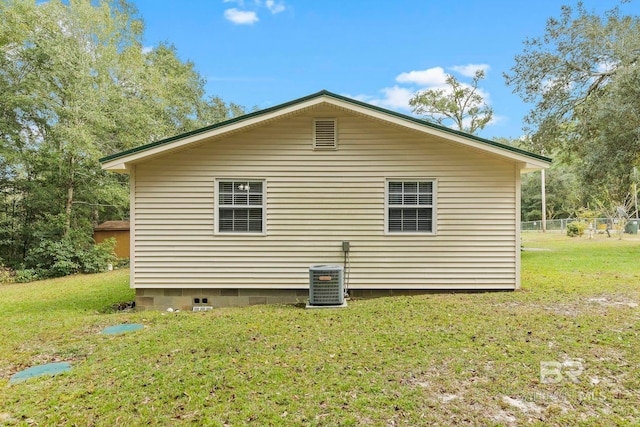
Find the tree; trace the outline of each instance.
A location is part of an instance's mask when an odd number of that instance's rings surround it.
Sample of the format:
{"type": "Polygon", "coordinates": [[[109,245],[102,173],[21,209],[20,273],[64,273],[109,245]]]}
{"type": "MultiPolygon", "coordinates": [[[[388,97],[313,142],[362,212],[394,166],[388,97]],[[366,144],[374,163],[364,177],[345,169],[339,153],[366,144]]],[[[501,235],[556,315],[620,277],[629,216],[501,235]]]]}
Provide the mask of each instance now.
{"type": "Polygon", "coordinates": [[[181,62],[173,45],[162,44],[147,52],[142,45],[143,24],[134,7],[125,0],[55,0],[39,3],[28,0],[3,0],[0,5],[3,22],[0,28],[0,192],[4,196],[0,221],[0,262],[18,265],[28,258],[29,251],[41,245],[42,240],[67,240],[79,245],[90,242],[92,225],[99,220],[128,217],[127,176],[103,173],[98,162],[100,157],[229,118],[242,112],[242,108],[233,104],[228,105],[218,98],[205,98],[204,81],[191,62],[181,62]]]}
{"type": "Polygon", "coordinates": [[[610,194],[608,190],[605,189],[601,198],[596,200],[596,204],[599,209],[600,213],[604,215],[614,227],[618,234],[618,237],[621,241],[630,218],[636,216],[637,212],[635,210],[634,201],[631,194],[627,193],[625,197],[621,199],[617,199],[610,194]]]}
{"type": "Polygon", "coordinates": [[[527,129],[534,147],[540,147],[571,160],[580,174],[581,184],[594,194],[604,187],[608,188],[620,198],[629,186],[630,172],[638,164],[640,151],[640,135],[637,131],[640,124],[640,71],[638,67],[640,56],[640,18],[633,16],[622,16],[618,6],[601,16],[587,11],[581,2],[574,8],[563,6],[560,19],[548,19],[544,36],[525,40],[524,52],[516,56],[511,73],[505,73],[505,80],[524,101],[534,103],[536,107],[526,116],[527,129]]]}
{"type": "MultiPolygon", "coordinates": [[[[546,218],[550,219],[567,218],[572,216],[582,203],[580,198],[580,194],[577,190],[576,177],[570,168],[555,161],[546,173],[546,218]]],[[[522,176],[521,191],[522,191],[521,208],[521,217],[523,221],[538,221],[542,218],[541,187],[541,181],[540,172],[534,172],[522,176]]]]}
{"type": "Polygon", "coordinates": [[[485,72],[477,69],[470,85],[459,82],[453,75],[446,75],[447,88],[443,89],[429,89],[416,93],[409,102],[414,113],[422,115],[427,119],[441,125],[447,125],[450,121],[457,130],[473,134],[482,129],[490,122],[493,116],[493,111],[479,92],[478,85],[479,81],[485,78],[485,72]]]}
{"type": "MultiPolygon", "coordinates": [[[[560,160],[552,162],[546,173],[545,185],[546,189],[546,207],[545,218],[550,219],[561,219],[573,217],[579,209],[588,202],[588,198],[581,189],[578,180],[578,176],[573,165],[560,160]]],[[[521,175],[521,221],[539,221],[543,218],[542,211],[542,186],[541,171],[521,175]]],[[[532,144],[529,138],[523,137],[516,139],[501,137],[495,137],[493,141],[506,145],[522,149],[531,148],[532,144]]]]}

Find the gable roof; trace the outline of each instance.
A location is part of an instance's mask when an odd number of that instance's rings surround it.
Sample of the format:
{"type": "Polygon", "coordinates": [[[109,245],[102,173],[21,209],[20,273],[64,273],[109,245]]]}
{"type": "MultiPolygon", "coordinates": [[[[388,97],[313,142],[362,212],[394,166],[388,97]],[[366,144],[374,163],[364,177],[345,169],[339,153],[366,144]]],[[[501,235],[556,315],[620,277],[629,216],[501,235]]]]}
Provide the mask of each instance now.
{"type": "Polygon", "coordinates": [[[250,113],[192,131],[147,144],[99,159],[103,169],[118,172],[127,172],[129,164],[199,142],[203,139],[241,130],[324,103],[340,107],[353,112],[399,125],[466,145],[523,163],[525,171],[542,169],[548,167],[551,159],[537,154],[442,126],[414,117],[389,110],[324,90],[322,91],[269,108],[250,113]]]}

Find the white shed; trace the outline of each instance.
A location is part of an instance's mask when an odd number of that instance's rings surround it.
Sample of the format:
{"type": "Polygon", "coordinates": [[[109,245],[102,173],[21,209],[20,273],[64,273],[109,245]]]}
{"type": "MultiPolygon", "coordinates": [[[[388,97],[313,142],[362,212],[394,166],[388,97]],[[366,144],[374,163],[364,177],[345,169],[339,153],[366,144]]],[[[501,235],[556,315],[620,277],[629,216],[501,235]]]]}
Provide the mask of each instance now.
{"type": "Polygon", "coordinates": [[[443,290],[514,290],[520,287],[520,174],[548,167],[551,159],[321,90],[307,97],[100,159],[105,170],[130,174],[131,286],[135,288],[138,308],[161,309],[172,307],[187,309],[200,304],[215,306],[304,301],[308,294],[310,265],[346,263],[342,242],[350,242],[346,266],[350,295],[363,296],[443,290]]]}

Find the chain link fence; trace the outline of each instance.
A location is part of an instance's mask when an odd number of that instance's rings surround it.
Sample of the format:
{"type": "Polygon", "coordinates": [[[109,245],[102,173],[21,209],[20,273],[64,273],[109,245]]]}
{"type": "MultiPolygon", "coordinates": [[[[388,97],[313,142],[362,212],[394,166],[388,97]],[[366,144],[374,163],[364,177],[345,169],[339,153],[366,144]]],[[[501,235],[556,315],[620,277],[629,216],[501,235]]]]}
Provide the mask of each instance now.
{"type": "MultiPolygon", "coordinates": [[[[594,230],[597,232],[606,232],[606,230],[614,231],[618,229],[618,223],[617,219],[612,220],[608,218],[597,218],[591,221],[590,221],[594,230]]],[[[546,221],[546,230],[549,232],[554,232],[565,233],[566,231],[567,224],[573,222],[581,220],[574,218],[570,218],[566,219],[555,219],[546,221]]],[[[523,221],[521,224],[521,231],[542,231],[542,221],[523,221]]],[[[640,224],[640,220],[634,218],[630,218],[624,230],[628,233],[638,234],[638,229],[640,224]]]]}

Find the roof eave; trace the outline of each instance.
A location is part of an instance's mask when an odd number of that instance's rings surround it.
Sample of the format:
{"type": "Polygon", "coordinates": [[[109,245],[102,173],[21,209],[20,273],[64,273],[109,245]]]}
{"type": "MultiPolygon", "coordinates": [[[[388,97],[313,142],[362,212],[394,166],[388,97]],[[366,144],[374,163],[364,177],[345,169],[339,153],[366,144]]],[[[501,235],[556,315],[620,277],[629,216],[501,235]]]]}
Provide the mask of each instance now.
{"type": "Polygon", "coordinates": [[[102,169],[107,171],[119,173],[128,174],[129,173],[129,169],[126,164],[119,159],[116,160],[112,162],[107,162],[102,164],[102,169]]]}
{"type": "Polygon", "coordinates": [[[538,171],[543,169],[547,169],[550,167],[550,163],[547,162],[543,163],[539,162],[534,163],[532,162],[528,162],[523,164],[521,168],[521,174],[523,174],[538,171]]]}
{"type": "Polygon", "coordinates": [[[182,148],[199,141],[233,132],[309,108],[322,103],[326,103],[357,112],[364,115],[432,135],[527,164],[524,169],[537,170],[549,167],[551,159],[529,152],[444,127],[410,116],[388,110],[326,91],[322,91],[315,94],[273,107],[245,115],[184,134],[179,135],[99,159],[104,170],[123,173],[127,173],[132,163],[182,148]]]}
{"type": "Polygon", "coordinates": [[[164,140],[111,156],[100,159],[104,170],[127,173],[130,165],[142,159],[162,154],[167,151],[177,150],[201,140],[218,136],[229,133],[299,111],[326,101],[321,97],[316,97],[287,105],[283,104],[280,108],[274,108],[262,111],[257,114],[250,114],[212,126],[164,140]]]}

